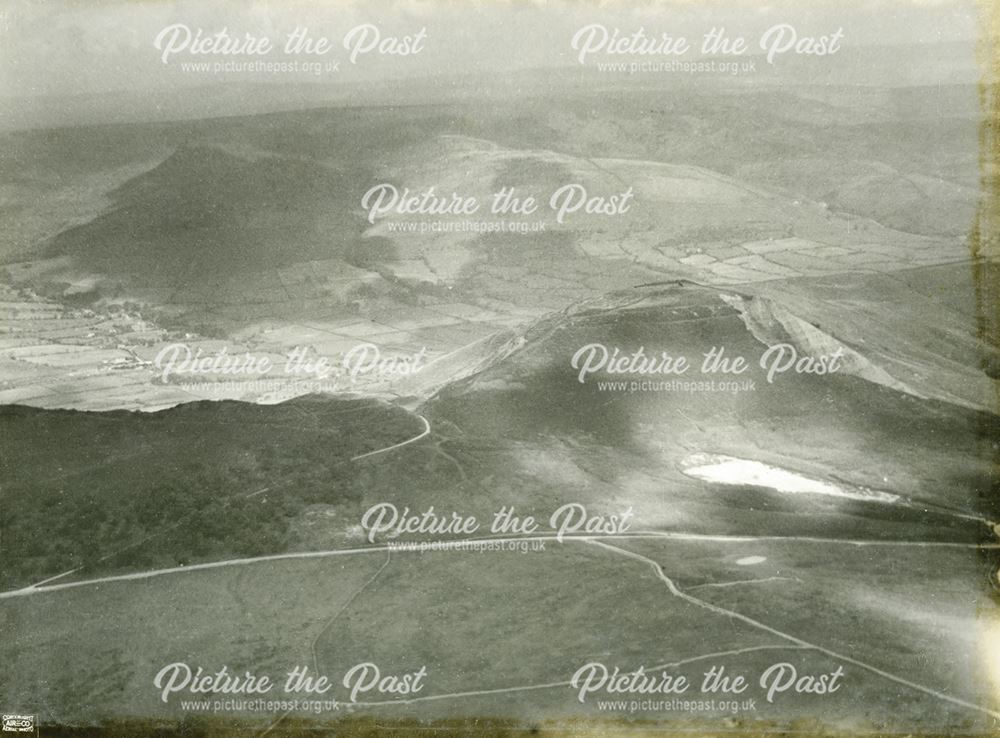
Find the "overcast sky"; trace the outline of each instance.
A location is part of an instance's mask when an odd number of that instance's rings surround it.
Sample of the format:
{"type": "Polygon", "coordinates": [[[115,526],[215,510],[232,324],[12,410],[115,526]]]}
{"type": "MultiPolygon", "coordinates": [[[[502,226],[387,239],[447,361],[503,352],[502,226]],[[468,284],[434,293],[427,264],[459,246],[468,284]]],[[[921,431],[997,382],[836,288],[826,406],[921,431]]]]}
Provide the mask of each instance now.
{"type": "MultiPolygon", "coordinates": [[[[0,91],[6,96],[79,94],[118,90],[142,90],[150,92],[210,82],[213,75],[182,70],[181,61],[255,59],[288,60],[279,48],[262,57],[193,56],[181,51],[164,64],[153,42],[162,29],[175,23],[214,34],[224,27],[234,36],[270,37],[278,47],[296,27],[308,27],[311,36],[327,36],[335,47],[319,59],[340,65],[325,81],[348,82],[458,72],[500,73],[510,70],[578,64],[570,39],[580,27],[595,23],[630,34],[643,27],[650,36],[665,33],[697,40],[712,26],[724,26],[731,35],[743,35],[754,46],[764,30],[778,23],[790,23],[800,35],[825,35],[843,28],[843,46],[966,41],[971,52],[977,21],[975,3],[963,0],[740,0],[578,1],[360,0],[14,0],[1,6],[0,91]],[[375,24],[382,37],[413,35],[426,29],[420,52],[406,57],[367,53],[351,64],[342,42],[346,33],[359,24],[375,24]]],[[[247,74],[240,77],[243,81],[302,82],[318,81],[309,75],[247,74]]]]}

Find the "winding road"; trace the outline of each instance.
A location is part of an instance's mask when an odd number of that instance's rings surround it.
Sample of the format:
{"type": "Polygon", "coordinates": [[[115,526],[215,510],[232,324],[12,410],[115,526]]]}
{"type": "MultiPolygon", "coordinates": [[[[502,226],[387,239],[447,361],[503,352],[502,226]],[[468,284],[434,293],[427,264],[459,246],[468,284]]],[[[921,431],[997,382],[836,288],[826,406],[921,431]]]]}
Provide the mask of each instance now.
{"type": "Polygon", "coordinates": [[[390,446],[351,457],[350,461],[355,461],[395,450],[406,446],[420,440],[429,435],[431,431],[431,427],[428,420],[423,415],[416,415],[424,423],[424,430],[416,436],[407,440],[390,446]]]}

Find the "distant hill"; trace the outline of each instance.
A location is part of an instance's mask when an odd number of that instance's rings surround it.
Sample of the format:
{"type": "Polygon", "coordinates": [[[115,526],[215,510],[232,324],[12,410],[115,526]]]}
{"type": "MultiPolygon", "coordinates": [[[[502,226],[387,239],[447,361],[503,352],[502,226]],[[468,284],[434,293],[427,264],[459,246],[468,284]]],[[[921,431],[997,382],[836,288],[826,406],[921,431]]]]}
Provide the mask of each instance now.
{"type": "Polygon", "coordinates": [[[220,280],[242,271],[257,271],[313,259],[325,259],[348,255],[354,240],[360,235],[363,223],[355,214],[352,205],[364,180],[359,171],[338,171],[310,161],[264,153],[256,157],[240,156],[217,146],[188,146],[179,148],[155,168],[128,181],[108,194],[113,203],[109,210],[88,223],[61,232],[48,247],[52,255],[71,255],[93,268],[112,273],[131,272],[144,281],[173,283],[179,280],[220,280]]]}
{"type": "Polygon", "coordinates": [[[649,77],[620,86],[610,77],[599,86],[578,69],[558,94],[545,95],[542,75],[523,73],[524,94],[504,98],[496,89],[475,94],[467,85],[441,103],[331,107],[168,123],[131,123],[11,132],[0,135],[0,174],[12,182],[6,207],[0,209],[0,253],[7,264],[33,262],[7,271],[11,283],[50,298],[100,306],[109,299],[142,303],[152,314],[169,305],[171,325],[219,336],[259,319],[343,314],[343,303],[355,300],[348,287],[306,286],[314,261],[327,262],[321,278],[352,280],[357,266],[406,303],[418,303],[424,290],[445,290],[494,310],[518,304],[553,310],[607,289],[678,277],[731,283],[821,271],[910,265],[914,250],[944,261],[962,258],[978,190],[977,101],[975,86],[880,87],[675,84],[661,90],[649,77]],[[523,235],[409,231],[390,228],[393,216],[369,225],[360,204],[363,192],[378,183],[488,197],[503,186],[541,197],[545,231],[523,235]],[[625,218],[575,217],[556,225],[545,200],[553,190],[574,181],[596,194],[610,194],[634,187],[634,206],[625,218]],[[770,271],[743,244],[794,238],[803,250],[770,271]],[[292,267],[297,277],[276,274],[292,267]],[[219,307],[233,308],[223,321],[219,307]],[[867,255],[873,244],[884,254],[867,255]]]}

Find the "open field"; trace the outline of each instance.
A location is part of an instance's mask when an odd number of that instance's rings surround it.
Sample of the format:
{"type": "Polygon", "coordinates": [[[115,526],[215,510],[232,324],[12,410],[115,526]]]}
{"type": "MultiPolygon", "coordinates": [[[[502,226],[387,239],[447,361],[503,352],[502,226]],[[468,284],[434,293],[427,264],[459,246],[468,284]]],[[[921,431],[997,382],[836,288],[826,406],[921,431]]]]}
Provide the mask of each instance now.
{"type": "MultiPolygon", "coordinates": [[[[525,553],[369,553],[310,561],[272,562],[223,570],[180,573],[145,582],[125,581],[6,599],[0,602],[4,622],[24,634],[4,645],[4,660],[21,676],[10,698],[59,720],[88,721],[108,716],[181,717],[180,694],[162,704],[150,682],[161,667],[174,661],[280,677],[297,664],[337,679],[356,663],[375,662],[388,673],[427,669],[426,687],[412,703],[390,695],[365,695],[354,709],[342,684],[332,692],[342,707],[319,714],[322,721],[360,712],[396,718],[434,716],[445,706],[450,715],[503,715],[530,724],[557,717],[606,717],[617,712],[631,720],[656,719],[656,711],[599,710],[596,694],[579,703],[569,683],[578,667],[594,661],[631,670],[643,666],[699,679],[710,665],[757,676],[774,663],[789,661],[802,671],[831,672],[839,661],[818,648],[857,658],[862,665],[847,664],[842,693],[836,700],[778,696],[768,704],[755,683],[756,711],[729,716],[743,727],[810,720],[844,729],[905,730],[908,725],[962,725],[975,732],[991,724],[980,710],[954,702],[983,699],[968,674],[983,671],[972,642],[953,632],[957,621],[975,629],[975,594],[950,591],[941,572],[947,567],[966,568],[969,555],[914,549],[837,556],[835,577],[825,576],[824,595],[837,604],[826,613],[821,631],[795,606],[805,581],[832,572],[830,547],[805,542],[702,544],[609,540],[596,545],[574,540],[525,553]],[[690,598],[755,618],[756,626],[673,595],[649,566],[628,556],[634,550],[662,562],[663,569],[692,572],[677,584],[690,598]],[[936,635],[953,639],[919,672],[908,667],[906,638],[914,645],[936,635]],[[911,596],[941,600],[915,616],[897,608],[911,596]],[[701,573],[707,578],[750,577],[744,586],[690,585],[701,573]],[[902,566],[923,577],[924,591],[894,583],[902,566]],[[775,556],[754,570],[733,564],[748,551],[775,556]],[[784,580],[754,583],[752,575],[778,567],[784,580]],[[888,590],[865,601],[842,597],[844,591],[873,592],[887,585],[888,590]],[[874,617],[885,627],[858,629],[858,621],[874,617]],[[74,674],[73,682],[49,677],[55,663],[62,674],[74,674]],[[866,705],[865,712],[844,713],[846,705],[866,705]],[[946,695],[928,701],[922,688],[946,695]],[[168,603],[197,603],[180,609],[168,603]],[[398,612],[409,614],[399,628],[398,612]]],[[[705,725],[729,711],[702,709],[680,719],[705,725]]],[[[242,715],[264,725],[273,718],[252,713],[242,715]]]]}

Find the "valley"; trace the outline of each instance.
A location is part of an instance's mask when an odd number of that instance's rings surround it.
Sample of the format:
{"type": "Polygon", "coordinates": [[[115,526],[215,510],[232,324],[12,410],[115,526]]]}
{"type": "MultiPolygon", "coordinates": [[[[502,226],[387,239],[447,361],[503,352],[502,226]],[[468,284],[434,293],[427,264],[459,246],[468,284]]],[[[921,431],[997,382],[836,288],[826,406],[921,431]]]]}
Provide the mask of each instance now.
{"type": "Polygon", "coordinates": [[[960,79],[918,85],[676,80],[560,68],[519,72],[503,83],[474,70],[441,82],[392,80],[358,103],[351,88],[290,110],[239,103],[232,115],[146,115],[0,131],[0,531],[0,652],[4,703],[69,730],[134,724],[191,735],[268,734],[392,725],[419,732],[450,720],[507,732],[715,731],[991,735],[1000,723],[997,609],[1000,346],[986,332],[981,286],[997,278],[995,242],[977,237],[981,166],[978,87],[960,79]],[[266,693],[270,708],[205,690],[163,689],[171,663],[210,676],[328,676],[327,693],[266,693]],[[707,671],[745,677],[747,694],[628,690],[639,669],[656,684],[701,683],[707,671]],[[607,674],[606,686],[582,692],[579,674],[607,674]]]}

